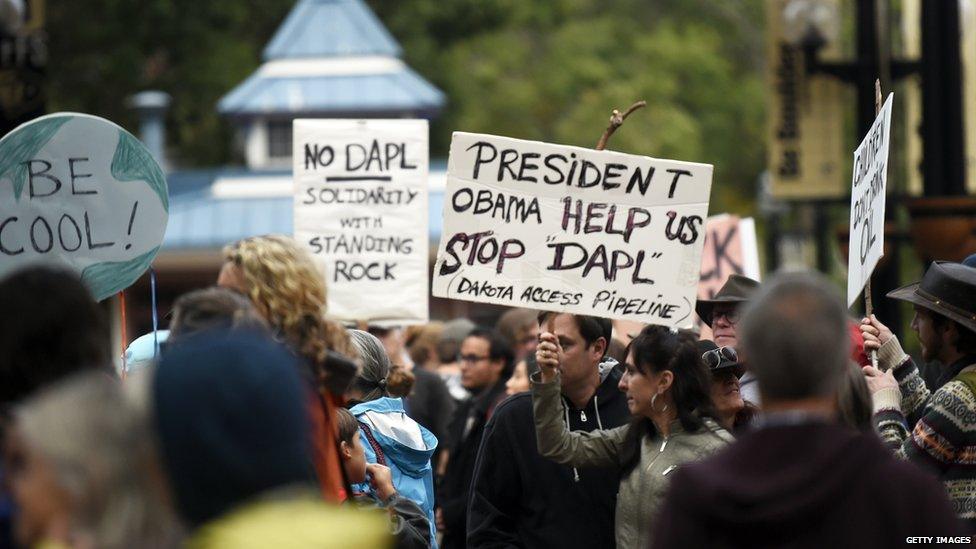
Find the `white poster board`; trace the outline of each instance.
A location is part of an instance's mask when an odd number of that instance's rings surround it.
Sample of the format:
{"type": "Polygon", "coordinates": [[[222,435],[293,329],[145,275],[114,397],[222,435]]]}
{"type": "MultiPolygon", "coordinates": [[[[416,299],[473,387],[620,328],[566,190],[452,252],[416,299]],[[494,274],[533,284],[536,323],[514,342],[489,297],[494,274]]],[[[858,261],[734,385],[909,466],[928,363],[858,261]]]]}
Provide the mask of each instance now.
{"type": "Polygon", "coordinates": [[[852,183],[847,290],[848,306],[852,305],[858,298],[883,254],[887,173],[890,136],[890,125],[893,96],[890,92],[881,110],[864,139],[854,152],[854,165],[852,183]]]}
{"type": "Polygon", "coordinates": [[[294,238],[308,249],[324,268],[328,290],[328,311],[330,316],[342,321],[364,321],[380,325],[425,323],[428,319],[428,125],[426,120],[392,120],[300,119],[294,121],[294,238]]]}
{"type": "MultiPolygon", "coordinates": [[[[698,288],[698,299],[712,299],[732,274],[740,274],[760,282],[761,275],[754,218],[741,218],[728,214],[720,214],[706,218],[704,243],[698,288]]],[[[626,344],[630,342],[631,336],[640,332],[645,324],[623,320],[614,320],[614,336],[626,344]]],[[[695,315],[695,325],[700,330],[701,339],[712,339],[710,328],[695,315]]]]}
{"type": "Polygon", "coordinates": [[[692,324],[713,166],[485,135],[455,132],[451,144],[444,209],[444,228],[433,276],[433,294],[439,297],[590,315],[686,328],[692,324]]]}
{"type": "Polygon", "coordinates": [[[56,113],[33,120],[18,127],[0,140],[0,277],[31,263],[53,263],[76,270],[97,300],[102,300],[128,287],[148,269],[162,242],[168,218],[168,186],[162,170],[143,144],[122,128],[105,119],[79,113],[56,113]]]}

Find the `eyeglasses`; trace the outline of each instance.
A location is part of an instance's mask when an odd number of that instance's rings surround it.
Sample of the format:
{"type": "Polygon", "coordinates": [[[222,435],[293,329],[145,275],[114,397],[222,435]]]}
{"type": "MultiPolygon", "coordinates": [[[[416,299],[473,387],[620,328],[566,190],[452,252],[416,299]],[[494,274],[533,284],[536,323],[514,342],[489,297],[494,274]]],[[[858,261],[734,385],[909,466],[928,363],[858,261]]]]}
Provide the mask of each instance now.
{"type": "Polygon", "coordinates": [[[732,347],[724,346],[707,351],[702,354],[702,359],[708,368],[712,370],[717,369],[724,359],[729,362],[738,362],[737,352],[732,347]]]}
{"type": "Polygon", "coordinates": [[[456,357],[458,362],[462,363],[475,364],[482,361],[491,359],[489,356],[467,355],[462,355],[460,354],[456,357]]]}
{"type": "Polygon", "coordinates": [[[735,324],[739,321],[740,315],[738,309],[729,309],[731,310],[720,311],[716,311],[712,313],[711,320],[712,325],[718,318],[725,317],[726,321],[731,324],[735,324]]]}

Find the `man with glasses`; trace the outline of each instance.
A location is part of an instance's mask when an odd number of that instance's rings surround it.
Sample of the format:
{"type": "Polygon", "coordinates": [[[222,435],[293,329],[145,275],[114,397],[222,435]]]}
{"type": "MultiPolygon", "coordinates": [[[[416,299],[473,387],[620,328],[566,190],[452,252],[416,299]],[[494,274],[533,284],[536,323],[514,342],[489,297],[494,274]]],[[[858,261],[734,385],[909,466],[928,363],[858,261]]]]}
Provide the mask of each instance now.
{"type": "Polygon", "coordinates": [[[495,406],[505,395],[505,383],[511,375],[513,367],[513,351],[496,331],[477,327],[462,341],[458,358],[461,370],[461,384],[472,396],[461,403],[456,410],[448,432],[450,445],[447,457],[447,465],[438,490],[438,508],[436,512],[438,527],[444,534],[441,547],[445,549],[465,547],[468,498],[475,463],[482,434],[495,406]]]}
{"type": "MultiPolygon", "coordinates": [[[[537,450],[531,395],[527,392],[514,395],[499,405],[485,429],[474,473],[470,499],[467,542],[469,547],[612,547],[614,543],[613,515],[620,474],[613,468],[575,468],[546,459],[537,450]]],[[[560,362],[562,395],[567,426],[574,431],[592,431],[625,425],[629,418],[625,395],[616,388],[621,376],[615,360],[605,355],[613,330],[608,319],[562,313],[541,313],[537,324],[544,331],[552,331],[559,339],[563,353],[560,362]]]]}
{"type": "MultiPolygon", "coordinates": [[[[730,347],[734,349],[738,347],[737,330],[740,308],[748,302],[759,286],[759,282],[738,274],[732,274],[716,295],[711,299],[698,301],[696,305],[696,311],[704,323],[711,327],[714,343],[720,347],[730,347]]],[[[760,400],[759,392],[755,376],[747,370],[740,380],[742,398],[750,402],[758,404],[760,400]]]]}

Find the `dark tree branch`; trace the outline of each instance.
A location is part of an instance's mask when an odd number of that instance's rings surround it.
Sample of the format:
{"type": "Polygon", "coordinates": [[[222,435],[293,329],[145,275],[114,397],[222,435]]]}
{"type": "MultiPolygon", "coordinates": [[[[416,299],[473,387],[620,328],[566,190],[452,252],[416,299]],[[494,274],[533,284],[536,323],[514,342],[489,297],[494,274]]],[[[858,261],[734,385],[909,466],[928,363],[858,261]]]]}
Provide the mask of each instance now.
{"type": "Polygon", "coordinates": [[[639,109],[646,106],[646,101],[640,100],[632,105],[623,113],[616,109],[612,111],[609,124],[595,147],[596,150],[604,150],[609,139],[613,134],[623,123],[630,114],[639,109]]]}

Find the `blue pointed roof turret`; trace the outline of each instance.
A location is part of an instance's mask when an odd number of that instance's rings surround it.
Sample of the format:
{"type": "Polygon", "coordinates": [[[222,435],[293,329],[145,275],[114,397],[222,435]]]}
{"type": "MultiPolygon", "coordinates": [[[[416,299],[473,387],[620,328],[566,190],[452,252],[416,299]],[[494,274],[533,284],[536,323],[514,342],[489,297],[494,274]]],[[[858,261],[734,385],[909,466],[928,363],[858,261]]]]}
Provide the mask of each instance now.
{"type": "Polygon", "coordinates": [[[252,75],[225,95],[218,103],[218,111],[223,115],[237,119],[264,117],[282,119],[305,117],[436,117],[446,100],[441,91],[415,72],[400,59],[401,47],[362,0],[299,0],[264,50],[264,64],[252,75]]]}
{"type": "Polygon", "coordinates": [[[400,57],[401,47],[374,14],[361,0],[300,0],[292,10],[265,49],[263,55],[264,60],[307,57],[378,55],[400,57]]]}

